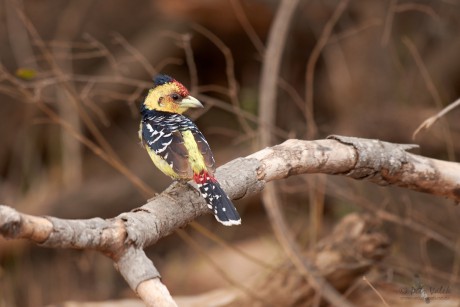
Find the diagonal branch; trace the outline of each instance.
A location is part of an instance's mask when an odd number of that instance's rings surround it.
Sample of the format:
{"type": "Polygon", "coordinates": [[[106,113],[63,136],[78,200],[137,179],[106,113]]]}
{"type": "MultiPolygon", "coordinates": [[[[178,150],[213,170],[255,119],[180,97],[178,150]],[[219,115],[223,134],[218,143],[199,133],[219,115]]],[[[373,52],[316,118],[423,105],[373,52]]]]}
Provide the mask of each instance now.
{"type": "MultiPolygon", "coordinates": [[[[312,141],[289,140],[281,144],[261,150],[247,157],[234,160],[219,168],[216,174],[224,189],[232,199],[240,199],[259,192],[264,188],[267,182],[301,174],[316,173],[347,176],[359,180],[367,180],[380,185],[392,185],[441,196],[460,203],[460,164],[433,159],[409,153],[405,151],[416,146],[389,143],[376,140],[337,136],[332,136],[328,139],[312,141]]],[[[137,292],[145,302],[155,300],[151,295],[158,295],[159,290],[165,303],[158,306],[166,306],[174,304],[167,290],[160,282],[158,272],[151,261],[145,256],[143,249],[209,211],[204,201],[196,190],[190,185],[174,183],[162,193],[156,196],[141,207],[111,219],[94,218],[85,220],[66,220],[53,217],[38,217],[20,213],[7,206],[0,206],[0,233],[4,238],[13,239],[25,238],[46,247],[61,248],[91,249],[100,251],[112,259],[133,290],[137,292]]]]}

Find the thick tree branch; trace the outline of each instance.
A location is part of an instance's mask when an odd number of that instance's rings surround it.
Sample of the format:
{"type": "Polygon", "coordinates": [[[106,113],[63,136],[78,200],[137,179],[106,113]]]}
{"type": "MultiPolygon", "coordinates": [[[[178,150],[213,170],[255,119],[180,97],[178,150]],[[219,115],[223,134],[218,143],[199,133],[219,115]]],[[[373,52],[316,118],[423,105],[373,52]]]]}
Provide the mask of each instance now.
{"type": "MultiPolygon", "coordinates": [[[[415,145],[402,145],[373,140],[336,136],[332,136],[328,139],[313,141],[289,140],[279,145],[264,149],[245,158],[238,158],[219,168],[216,175],[227,193],[233,199],[239,199],[261,191],[267,182],[299,174],[318,173],[347,176],[359,180],[369,180],[380,185],[393,185],[445,197],[460,203],[460,164],[433,159],[405,152],[415,145]]],[[[209,212],[205,203],[197,191],[190,185],[174,183],[162,193],[156,196],[143,206],[132,211],[111,219],[65,220],[52,217],[36,217],[20,213],[8,206],[0,206],[0,235],[10,239],[25,238],[43,246],[58,248],[92,249],[97,250],[112,258],[120,271],[130,285],[145,301],[153,298],[148,295],[154,289],[160,289],[166,295],[165,306],[174,304],[167,291],[159,282],[159,274],[142,249],[153,244],[179,227],[184,226],[199,216],[209,212]]]]}

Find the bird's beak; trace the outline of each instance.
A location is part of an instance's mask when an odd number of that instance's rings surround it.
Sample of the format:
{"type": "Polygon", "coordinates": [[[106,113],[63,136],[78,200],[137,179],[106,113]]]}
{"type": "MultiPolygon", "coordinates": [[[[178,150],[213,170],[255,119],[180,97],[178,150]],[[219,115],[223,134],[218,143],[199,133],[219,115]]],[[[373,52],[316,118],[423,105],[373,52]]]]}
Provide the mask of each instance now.
{"type": "Polygon", "coordinates": [[[200,101],[192,96],[189,95],[182,99],[180,106],[182,108],[203,108],[203,106],[200,101]]]}

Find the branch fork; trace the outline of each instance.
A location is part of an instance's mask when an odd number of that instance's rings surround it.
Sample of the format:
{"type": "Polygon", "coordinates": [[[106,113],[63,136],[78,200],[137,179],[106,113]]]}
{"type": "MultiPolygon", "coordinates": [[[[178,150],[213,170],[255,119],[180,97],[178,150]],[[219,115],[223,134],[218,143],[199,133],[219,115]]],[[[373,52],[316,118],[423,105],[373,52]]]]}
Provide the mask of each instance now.
{"type": "MultiPolygon", "coordinates": [[[[317,173],[346,176],[359,180],[367,180],[380,185],[392,185],[444,197],[460,203],[460,164],[433,159],[406,152],[417,146],[395,144],[375,140],[338,136],[331,136],[327,139],[313,141],[289,140],[281,144],[261,150],[244,158],[238,158],[217,169],[216,176],[231,199],[239,199],[260,192],[269,181],[277,180],[300,174],[317,173]]],[[[20,213],[8,206],[0,205],[0,234],[7,239],[27,239],[42,246],[53,248],[93,249],[99,251],[112,259],[120,272],[133,290],[150,306],[175,306],[175,302],[164,285],[160,282],[160,274],[142,249],[155,243],[161,238],[186,225],[199,216],[209,211],[204,201],[190,185],[173,185],[154,197],[143,206],[110,219],[95,218],[84,220],[66,220],[53,217],[40,217],[20,213]]]]}

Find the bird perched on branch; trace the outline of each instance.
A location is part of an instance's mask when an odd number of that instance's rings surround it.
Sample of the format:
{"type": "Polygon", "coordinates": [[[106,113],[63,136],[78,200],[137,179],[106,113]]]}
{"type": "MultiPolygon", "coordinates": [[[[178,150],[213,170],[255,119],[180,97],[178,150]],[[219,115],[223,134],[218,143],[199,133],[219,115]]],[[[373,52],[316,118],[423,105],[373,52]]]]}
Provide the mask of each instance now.
{"type": "Polygon", "coordinates": [[[181,114],[189,108],[202,108],[203,106],[197,99],[191,96],[185,86],[169,76],[160,74],[154,77],[154,87],[150,89],[141,106],[142,121],[140,125],[139,136],[154,164],[165,174],[175,180],[182,181],[194,179],[202,196],[218,221],[226,226],[237,225],[241,223],[241,219],[236,209],[214,176],[215,166],[214,158],[208,143],[197,127],[189,118],[181,114]]]}

